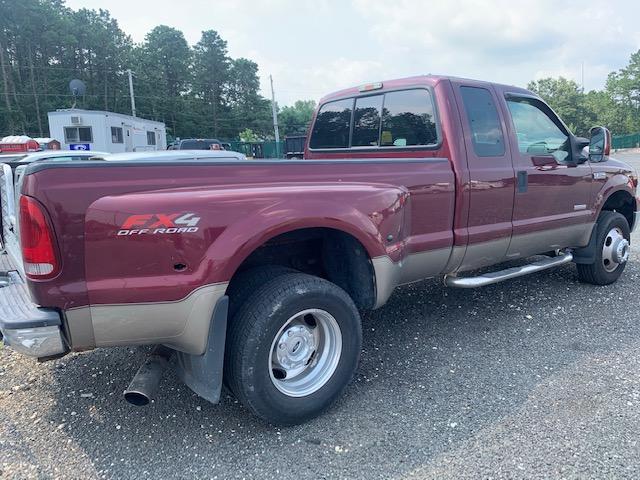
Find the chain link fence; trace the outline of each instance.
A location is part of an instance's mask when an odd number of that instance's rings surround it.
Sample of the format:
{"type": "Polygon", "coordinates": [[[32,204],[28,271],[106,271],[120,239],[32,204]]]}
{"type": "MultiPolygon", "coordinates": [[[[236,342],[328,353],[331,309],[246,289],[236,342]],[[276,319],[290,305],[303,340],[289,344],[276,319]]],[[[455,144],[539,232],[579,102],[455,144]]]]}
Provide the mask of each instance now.
{"type": "Polygon", "coordinates": [[[612,136],[612,148],[616,149],[629,148],[636,148],[640,147],[640,132],[635,134],[612,136]]]}
{"type": "Polygon", "coordinates": [[[257,158],[283,158],[285,151],[285,143],[283,142],[268,141],[260,142],[246,142],[230,141],[231,150],[244,154],[248,157],[257,158]]]}

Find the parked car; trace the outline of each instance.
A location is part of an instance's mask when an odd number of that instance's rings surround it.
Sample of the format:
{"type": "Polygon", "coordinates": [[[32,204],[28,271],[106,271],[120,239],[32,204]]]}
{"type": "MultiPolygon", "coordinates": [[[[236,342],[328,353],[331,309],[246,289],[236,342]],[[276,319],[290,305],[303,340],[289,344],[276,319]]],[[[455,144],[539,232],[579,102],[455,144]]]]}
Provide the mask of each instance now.
{"type": "Polygon", "coordinates": [[[222,142],[216,139],[181,139],[177,144],[174,149],[181,150],[211,150],[212,145],[217,146],[217,149],[222,149],[222,142]]]}
{"type": "Polygon", "coordinates": [[[423,76],[351,88],[323,98],[314,117],[303,160],[239,160],[235,158],[201,158],[193,151],[180,158],[153,154],[144,160],[33,163],[27,167],[19,198],[21,255],[13,259],[20,275],[7,275],[6,286],[0,289],[0,328],[9,347],[42,360],[92,348],[150,344],[157,345],[124,395],[132,404],[147,404],[171,355],[179,375],[192,390],[213,403],[219,400],[223,380],[240,402],[261,418],[280,425],[301,423],[327,410],[346,388],[356,372],[362,344],[361,311],[383,307],[397,286],[432,277],[442,277],[448,287],[479,287],[573,262],[582,281],[597,285],[613,284],[623,272],[629,255],[630,232],[637,224],[637,175],[630,166],[610,156],[610,134],[602,127],[593,128],[591,140],[574,136],[558,116],[536,94],[520,88],[458,78],[423,76]],[[533,257],[518,267],[500,265],[505,261],[533,257]],[[480,267],[493,267],[489,273],[476,273],[480,267]]]}
{"type": "Polygon", "coordinates": [[[80,151],[58,150],[44,150],[39,152],[4,155],[0,155],[0,163],[4,163],[8,164],[14,169],[21,165],[26,165],[33,162],[38,162],[47,160],[58,161],[80,161],[89,159],[95,156],[99,156],[110,155],[106,152],[94,151],[80,151]]]}

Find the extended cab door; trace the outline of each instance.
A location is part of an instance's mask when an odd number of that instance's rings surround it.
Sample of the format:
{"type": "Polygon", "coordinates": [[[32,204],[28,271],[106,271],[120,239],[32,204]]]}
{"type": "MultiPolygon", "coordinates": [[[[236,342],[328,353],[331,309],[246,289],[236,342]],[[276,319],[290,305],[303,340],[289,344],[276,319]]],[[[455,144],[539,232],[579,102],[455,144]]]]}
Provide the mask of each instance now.
{"type": "Polygon", "coordinates": [[[508,253],[509,258],[523,257],[571,246],[585,246],[588,242],[592,225],[590,196],[592,173],[589,162],[578,164],[573,157],[570,134],[565,125],[545,103],[532,95],[504,92],[503,107],[507,112],[516,178],[516,190],[514,198],[513,225],[513,236],[508,253]]]}
{"type": "Polygon", "coordinates": [[[469,188],[468,243],[462,264],[457,268],[461,271],[468,270],[498,263],[506,258],[512,232],[513,198],[515,181],[510,149],[505,122],[500,113],[496,93],[490,84],[463,80],[453,80],[452,85],[461,116],[470,179],[469,188]]]}

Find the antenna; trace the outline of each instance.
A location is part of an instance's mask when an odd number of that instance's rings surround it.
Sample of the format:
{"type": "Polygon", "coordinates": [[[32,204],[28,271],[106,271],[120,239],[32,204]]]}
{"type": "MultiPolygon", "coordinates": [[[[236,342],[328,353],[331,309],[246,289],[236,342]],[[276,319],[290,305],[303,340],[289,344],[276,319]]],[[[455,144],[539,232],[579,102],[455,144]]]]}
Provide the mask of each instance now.
{"type": "Polygon", "coordinates": [[[72,108],[76,108],[77,98],[79,96],[83,96],[86,91],[86,87],[83,81],[76,79],[72,79],[69,84],[69,88],[73,96],[73,103],[72,108]]]}

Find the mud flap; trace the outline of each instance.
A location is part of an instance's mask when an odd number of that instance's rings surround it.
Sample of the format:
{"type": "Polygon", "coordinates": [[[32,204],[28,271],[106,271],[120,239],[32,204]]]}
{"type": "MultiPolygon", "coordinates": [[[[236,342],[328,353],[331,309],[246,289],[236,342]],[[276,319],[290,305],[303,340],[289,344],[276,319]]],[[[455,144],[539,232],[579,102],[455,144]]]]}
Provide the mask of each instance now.
{"type": "Polygon", "coordinates": [[[208,336],[207,348],[204,354],[199,356],[176,351],[176,371],[183,382],[198,395],[212,403],[218,403],[221,394],[225,343],[226,338],[227,318],[229,300],[228,296],[224,296],[219,299],[214,308],[208,336]]]}
{"type": "Polygon", "coordinates": [[[593,264],[596,260],[596,243],[597,235],[598,225],[597,221],[594,225],[588,245],[586,247],[578,248],[572,250],[573,256],[573,262],[580,264],[593,264]]]}

